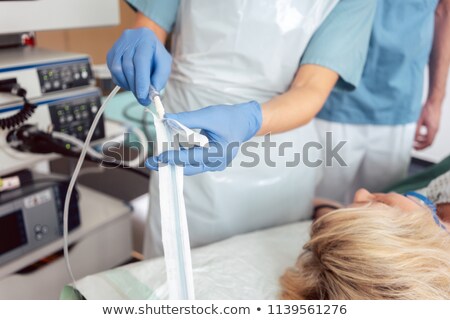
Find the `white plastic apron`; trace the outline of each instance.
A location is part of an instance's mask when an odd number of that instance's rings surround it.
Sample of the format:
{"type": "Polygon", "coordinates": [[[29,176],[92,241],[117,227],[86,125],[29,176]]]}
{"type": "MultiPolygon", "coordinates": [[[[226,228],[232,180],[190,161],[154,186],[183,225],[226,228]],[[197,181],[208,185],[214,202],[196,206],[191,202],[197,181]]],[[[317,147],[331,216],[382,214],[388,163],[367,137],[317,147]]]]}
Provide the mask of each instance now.
{"type": "MultiPolygon", "coordinates": [[[[339,0],[181,0],[178,16],[173,37],[172,51],[174,59],[172,74],[165,92],[164,103],[167,112],[181,112],[218,104],[233,104],[256,100],[262,103],[286,91],[289,87],[298,69],[300,59],[311,37],[339,0]]],[[[222,172],[207,173],[185,178],[184,191],[191,246],[196,247],[238,234],[309,218],[311,214],[311,204],[319,171],[315,168],[309,168],[302,163],[287,168],[286,161],[294,161],[295,153],[302,154],[304,144],[311,141],[318,141],[314,126],[311,124],[282,134],[272,135],[271,140],[279,146],[282,142],[291,142],[293,146],[280,155],[277,148],[271,148],[271,161],[275,162],[275,167],[264,161],[263,137],[255,137],[252,141],[259,143],[259,147],[250,149],[262,159],[258,165],[250,168],[240,166],[241,162],[253,160],[239,153],[229,168],[222,172]]],[[[147,258],[162,255],[158,181],[158,175],[153,173],[151,177],[149,224],[144,245],[144,253],[147,258]]],[[[310,160],[318,159],[320,153],[314,154],[311,149],[308,155],[310,160]]]]}

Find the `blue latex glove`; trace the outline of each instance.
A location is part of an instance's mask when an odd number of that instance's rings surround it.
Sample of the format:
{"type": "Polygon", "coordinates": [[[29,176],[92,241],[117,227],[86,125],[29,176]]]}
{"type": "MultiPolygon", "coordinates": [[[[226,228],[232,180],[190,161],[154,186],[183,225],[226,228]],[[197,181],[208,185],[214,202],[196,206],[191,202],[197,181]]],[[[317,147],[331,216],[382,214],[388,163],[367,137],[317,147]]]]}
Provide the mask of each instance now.
{"type": "Polygon", "coordinates": [[[151,84],[156,90],[160,91],[164,88],[170,75],[172,59],[171,56],[153,32],[149,28],[143,28],[126,30],[107,54],[107,64],[111,72],[113,81],[122,88],[133,92],[139,102],[143,105],[149,105],[151,102],[149,96],[149,89],[151,84]]]}
{"type": "Polygon", "coordinates": [[[225,169],[238,152],[240,144],[252,138],[260,129],[262,122],[262,114],[260,104],[255,101],[236,105],[220,105],[207,107],[202,109],[190,112],[184,112],[176,114],[166,114],[166,118],[174,119],[191,129],[201,129],[201,133],[209,138],[209,147],[205,148],[197,147],[186,149],[173,150],[165,152],[158,156],[147,159],[146,163],[146,167],[152,170],[158,170],[158,166],[162,163],[168,163],[184,166],[184,175],[193,175],[209,171],[221,171],[225,169]]]}

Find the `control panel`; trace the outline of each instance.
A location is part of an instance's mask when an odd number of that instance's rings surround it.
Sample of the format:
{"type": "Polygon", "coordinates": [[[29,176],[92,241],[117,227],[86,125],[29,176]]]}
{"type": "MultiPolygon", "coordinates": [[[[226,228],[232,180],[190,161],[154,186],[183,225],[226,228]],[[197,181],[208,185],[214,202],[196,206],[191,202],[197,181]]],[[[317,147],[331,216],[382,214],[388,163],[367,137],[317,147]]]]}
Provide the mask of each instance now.
{"type": "MultiPolygon", "coordinates": [[[[26,47],[24,48],[12,48],[0,50],[0,80],[14,81],[27,91],[27,99],[30,100],[62,93],[71,90],[95,86],[95,79],[89,55],[55,51],[34,47],[26,47]]],[[[0,93],[0,107],[21,101],[18,97],[7,93],[0,93]]]]}
{"type": "MultiPolygon", "coordinates": [[[[63,234],[63,212],[64,200],[68,185],[67,182],[38,182],[12,191],[8,191],[0,194],[0,265],[19,257],[44,245],[61,238],[63,234]]],[[[68,226],[70,232],[81,224],[80,218],[77,193],[72,196],[70,203],[68,226]]]]}
{"type": "Polygon", "coordinates": [[[46,93],[69,89],[78,87],[87,86],[95,83],[89,60],[78,61],[62,64],[57,64],[49,66],[41,67],[37,69],[41,90],[42,93],[46,93]]]}
{"type": "MultiPolygon", "coordinates": [[[[48,105],[52,124],[55,131],[66,133],[85,141],[85,139],[97,112],[101,105],[101,99],[98,91],[96,94],[86,96],[78,98],[55,102],[48,105]]],[[[94,140],[100,139],[105,137],[105,132],[103,119],[101,119],[94,132],[93,139],[94,140]]]]}

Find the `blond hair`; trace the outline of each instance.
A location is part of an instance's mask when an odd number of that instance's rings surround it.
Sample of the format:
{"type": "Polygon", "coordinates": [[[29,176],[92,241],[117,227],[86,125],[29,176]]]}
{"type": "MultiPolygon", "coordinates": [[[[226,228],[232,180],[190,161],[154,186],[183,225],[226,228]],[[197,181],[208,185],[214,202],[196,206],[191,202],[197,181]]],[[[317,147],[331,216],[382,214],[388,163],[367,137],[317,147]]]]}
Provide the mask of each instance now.
{"type": "Polygon", "coordinates": [[[281,299],[329,299],[333,300],[360,299],[450,299],[450,235],[435,223],[430,212],[423,210],[412,212],[403,212],[395,208],[366,207],[341,209],[323,216],[312,225],[310,241],[304,246],[304,252],[300,255],[295,268],[288,269],[281,279],[282,290],[281,299]]]}

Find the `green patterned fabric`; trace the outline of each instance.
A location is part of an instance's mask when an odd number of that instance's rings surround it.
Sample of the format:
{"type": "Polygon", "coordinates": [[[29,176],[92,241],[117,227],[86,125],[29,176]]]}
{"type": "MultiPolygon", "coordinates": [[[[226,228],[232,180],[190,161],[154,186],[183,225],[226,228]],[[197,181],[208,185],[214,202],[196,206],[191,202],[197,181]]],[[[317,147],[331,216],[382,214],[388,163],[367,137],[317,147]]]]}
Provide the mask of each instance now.
{"type": "Polygon", "coordinates": [[[392,192],[403,193],[414,190],[418,190],[426,187],[432,180],[445,173],[450,171],[450,156],[440,162],[426,169],[418,174],[411,176],[400,182],[387,188],[385,192],[392,192]]]}

